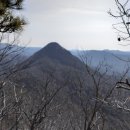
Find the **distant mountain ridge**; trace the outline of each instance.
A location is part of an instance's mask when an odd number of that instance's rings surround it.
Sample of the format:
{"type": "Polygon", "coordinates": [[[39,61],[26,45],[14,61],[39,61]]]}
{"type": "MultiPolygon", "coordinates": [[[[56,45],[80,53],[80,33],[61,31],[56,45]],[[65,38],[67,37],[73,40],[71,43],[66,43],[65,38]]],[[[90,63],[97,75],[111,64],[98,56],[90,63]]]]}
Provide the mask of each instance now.
{"type": "Polygon", "coordinates": [[[35,53],[36,52],[40,50],[42,48],[40,47],[26,47],[24,50],[24,55],[28,57],[29,57],[35,53]]]}
{"type": "MultiPolygon", "coordinates": [[[[81,55],[86,55],[89,62],[91,59],[91,66],[89,67],[95,67],[100,64],[99,63],[103,62],[108,65],[110,66],[111,70],[117,72],[122,73],[127,68],[130,66],[130,62],[123,62],[126,61],[130,61],[130,53],[129,51],[111,50],[84,50],[86,51],[78,50],[74,50],[68,51],[66,52],[64,48],[59,45],[59,44],[55,42],[51,42],[51,43],[44,47],[45,48],[35,47],[28,47],[25,49],[25,53],[24,54],[28,57],[32,56],[31,57],[35,55],[35,59],[39,59],[41,57],[40,55],[45,58],[45,56],[58,62],[59,61],[63,64],[67,62],[67,65],[72,59],[69,57],[70,53],[73,55],[77,57],[81,60],[81,55]],[[64,52],[65,54],[65,55],[63,54],[64,52]]],[[[72,67],[73,65],[76,63],[74,61],[73,64],[71,63],[72,67]]],[[[74,59],[76,60],[75,57],[74,59]]]]}
{"type": "Polygon", "coordinates": [[[125,71],[127,67],[128,68],[130,65],[130,52],[121,51],[117,50],[92,50],[78,51],[74,50],[76,51],[71,51],[72,54],[76,56],[80,59],[84,56],[87,57],[88,62],[89,61],[91,61],[91,67],[95,67],[99,65],[101,62],[109,66],[110,66],[110,67],[112,71],[121,73],[125,71]]]}

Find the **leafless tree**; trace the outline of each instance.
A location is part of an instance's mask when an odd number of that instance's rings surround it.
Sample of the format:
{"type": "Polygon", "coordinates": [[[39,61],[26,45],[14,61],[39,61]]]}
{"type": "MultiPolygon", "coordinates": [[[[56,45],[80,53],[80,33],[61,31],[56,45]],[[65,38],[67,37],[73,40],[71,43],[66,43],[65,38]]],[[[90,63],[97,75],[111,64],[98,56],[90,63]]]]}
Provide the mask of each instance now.
{"type": "MultiPolygon", "coordinates": [[[[130,35],[130,25],[129,27],[130,23],[130,6],[129,8],[130,1],[128,0],[123,1],[119,0],[115,0],[115,3],[117,7],[117,9],[116,13],[113,13],[111,10],[108,12],[110,15],[118,20],[118,23],[114,24],[113,25],[114,29],[116,29],[118,33],[118,41],[123,41],[121,40],[129,41],[130,35]]],[[[127,44],[124,46],[128,45],[130,44],[127,44]]]]}
{"type": "MultiPolygon", "coordinates": [[[[72,81],[69,81],[73,83],[74,89],[73,87],[74,90],[72,94],[77,103],[81,105],[77,106],[77,110],[79,114],[77,115],[78,123],[76,124],[77,121],[73,119],[74,120],[70,120],[71,125],[74,130],[82,130],[80,129],[87,130],[98,130],[113,129],[120,128],[118,129],[123,129],[128,127],[126,122],[125,121],[126,118],[122,118],[125,114],[125,111],[123,114],[123,109],[118,107],[119,106],[124,103],[125,108],[127,103],[128,106],[129,99],[121,100],[121,96],[117,90],[121,90],[117,88],[117,81],[123,82],[124,78],[128,73],[129,69],[126,70],[121,76],[112,74],[109,73],[110,69],[104,62],[102,62],[95,68],[91,69],[91,61],[88,61],[87,55],[86,57],[85,54],[83,58],[82,56],[82,61],[85,63],[86,67],[84,73],[75,73],[75,79],[74,77],[72,81]],[[110,123],[112,122],[111,121],[116,123],[119,119],[121,121],[120,122],[118,126],[110,123]],[[113,114],[114,114],[118,117],[113,118],[113,114]],[[113,128],[110,128],[110,124],[112,125],[113,128]],[[118,115],[123,115],[121,116],[118,115]]],[[[124,97],[125,95],[127,93],[124,93],[124,97]]],[[[72,115],[76,116],[76,114],[72,115]]],[[[75,112],[76,113],[76,110],[74,110],[75,112]]],[[[70,118],[72,118],[71,115],[70,118]]]]}
{"type": "Polygon", "coordinates": [[[24,98],[24,102],[22,105],[23,116],[25,125],[29,130],[44,129],[49,129],[49,127],[53,127],[49,124],[49,122],[53,122],[53,117],[55,120],[56,113],[57,115],[56,109],[57,111],[57,105],[56,98],[59,92],[63,87],[63,86],[58,85],[57,82],[54,77],[50,74],[44,73],[42,76],[42,81],[39,79],[36,80],[36,87],[32,88],[35,90],[33,91],[31,90],[27,95],[26,94],[24,98]]]}
{"type": "Polygon", "coordinates": [[[8,129],[14,129],[14,126],[17,130],[18,129],[17,124],[18,126],[18,123],[21,118],[20,106],[22,102],[22,93],[20,89],[17,84],[12,81],[13,74],[17,72],[19,70],[16,66],[17,62],[18,64],[18,59],[17,59],[21,53],[23,49],[18,45],[19,41],[19,39],[18,41],[20,33],[22,30],[24,25],[26,24],[24,19],[19,16],[14,15],[14,12],[22,9],[22,6],[23,0],[11,1],[13,0],[0,0],[0,122],[1,130],[8,129]],[[13,122],[10,121],[12,120],[13,122]]]}
{"type": "MultiPolygon", "coordinates": [[[[118,41],[124,40],[125,41],[129,41],[130,37],[130,0],[120,1],[122,0],[115,0],[116,6],[117,6],[117,10],[116,14],[112,13],[112,12],[110,9],[109,13],[111,16],[117,19],[119,19],[119,23],[113,24],[114,29],[116,29],[117,30],[119,34],[118,41]]],[[[127,73],[129,73],[129,68],[128,68],[121,78],[121,80],[116,83],[116,87],[119,91],[121,89],[123,91],[128,90],[126,91],[130,90],[130,88],[129,79],[125,78],[127,73]]],[[[123,108],[124,109],[123,105],[124,106],[128,102],[129,98],[128,94],[125,98],[124,102],[123,100],[122,102],[118,100],[117,103],[119,108],[123,108]],[[118,104],[119,102],[120,104],[120,105],[118,104]]],[[[119,57],[117,57],[118,59],[128,63],[130,62],[129,60],[123,59],[119,57]]],[[[128,44],[122,44],[120,45],[126,46],[130,45],[128,44]]],[[[129,108],[127,107],[124,108],[129,111],[129,108]]]]}
{"type": "MultiPolygon", "coordinates": [[[[114,82],[110,82],[114,79],[109,78],[111,77],[107,75],[109,71],[108,66],[104,65],[106,66],[104,68],[103,63],[99,64],[95,69],[91,69],[87,60],[87,56],[84,55],[84,58],[82,55],[82,60],[84,63],[86,67],[85,68],[84,73],[80,72],[75,72],[74,74],[74,78],[72,78],[72,81],[69,81],[74,85],[72,85],[74,90],[72,92],[72,94],[71,94],[74,100],[77,100],[77,104],[80,106],[77,105],[77,110],[79,114],[77,116],[78,120],[79,118],[78,125],[76,123],[77,121],[73,119],[74,120],[70,120],[71,125],[73,130],[83,129],[84,130],[95,130],[95,129],[99,130],[103,130],[105,127],[106,120],[106,116],[107,114],[103,111],[104,107],[104,103],[105,105],[109,105],[108,104],[107,100],[110,98],[113,91],[115,87],[114,84],[114,82]],[[103,68],[103,72],[102,70],[103,68]]],[[[76,117],[76,110],[74,110],[75,112],[73,115],[76,117]]]]}

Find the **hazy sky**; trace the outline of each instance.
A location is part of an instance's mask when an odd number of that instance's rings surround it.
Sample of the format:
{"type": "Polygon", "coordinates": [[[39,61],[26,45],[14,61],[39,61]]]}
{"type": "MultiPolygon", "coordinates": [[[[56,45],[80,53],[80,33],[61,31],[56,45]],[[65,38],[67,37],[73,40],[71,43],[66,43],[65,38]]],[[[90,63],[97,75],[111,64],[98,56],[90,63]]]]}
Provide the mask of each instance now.
{"type": "Polygon", "coordinates": [[[115,6],[114,5],[114,0],[25,0],[24,7],[25,8],[23,14],[24,16],[27,20],[29,24],[26,27],[23,33],[22,38],[24,42],[30,42],[29,46],[41,46],[41,47],[45,46],[48,42],[52,42],[55,41],[59,43],[64,47],[68,49],[122,49],[126,50],[129,48],[123,47],[118,45],[116,31],[112,29],[112,23],[116,23],[114,19],[108,15],[107,10],[108,12],[110,8],[114,10],[115,6]]]}

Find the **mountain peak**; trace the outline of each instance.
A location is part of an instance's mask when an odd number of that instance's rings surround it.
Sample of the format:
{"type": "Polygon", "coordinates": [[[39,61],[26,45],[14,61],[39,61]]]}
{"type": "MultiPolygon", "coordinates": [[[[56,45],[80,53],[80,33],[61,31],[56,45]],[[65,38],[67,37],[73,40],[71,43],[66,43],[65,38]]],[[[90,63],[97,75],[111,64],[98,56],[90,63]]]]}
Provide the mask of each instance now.
{"type": "Polygon", "coordinates": [[[43,48],[37,52],[32,56],[30,58],[32,62],[36,62],[40,61],[40,62],[44,60],[45,59],[47,59],[54,63],[59,63],[63,65],[71,66],[72,67],[79,68],[83,65],[80,64],[82,64],[80,60],[76,57],[72,55],[69,51],[62,47],[56,42],[52,42],[48,44],[43,48]]]}
{"type": "Polygon", "coordinates": [[[48,44],[43,48],[34,55],[36,55],[40,58],[45,57],[45,56],[49,58],[55,59],[63,57],[62,58],[65,56],[70,56],[71,55],[69,51],[68,51],[57,43],[58,42],[52,42],[48,44]]]}
{"type": "Polygon", "coordinates": [[[44,48],[49,47],[62,47],[56,42],[51,42],[47,44],[44,48]]]}
{"type": "Polygon", "coordinates": [[[59,51],[63,50],[61,51],[66,50],[56,42],[52,42],[48,44],[43,48],[42,47],[41,51],[48,52],[48,51],[50,52],[53,51],[51,52],[55,51],[59,51]]]}

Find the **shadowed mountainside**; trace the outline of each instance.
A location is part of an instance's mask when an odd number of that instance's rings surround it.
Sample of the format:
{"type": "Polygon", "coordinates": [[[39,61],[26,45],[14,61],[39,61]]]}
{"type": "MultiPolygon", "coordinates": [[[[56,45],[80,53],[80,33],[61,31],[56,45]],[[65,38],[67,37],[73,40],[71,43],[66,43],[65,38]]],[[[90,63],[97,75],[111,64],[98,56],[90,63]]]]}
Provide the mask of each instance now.
{"type": "Polygon", "coordinates": [[[73,55],[68,51],[62,47],[57,43],[55,42],[51,42],[53,43],[49,43],[48,45],[41,49],[37,52],[32,55],[28,60],[31,64],[37,64],[41,63],[40,64],[43,62],[44,64],[43,59],[44,61],[47,60],[56,64],[59,64],[64,65],[69,67],[73,67],[78,69],[82,69],[83,68],[83,64],[78,58],[73,55]]]}

